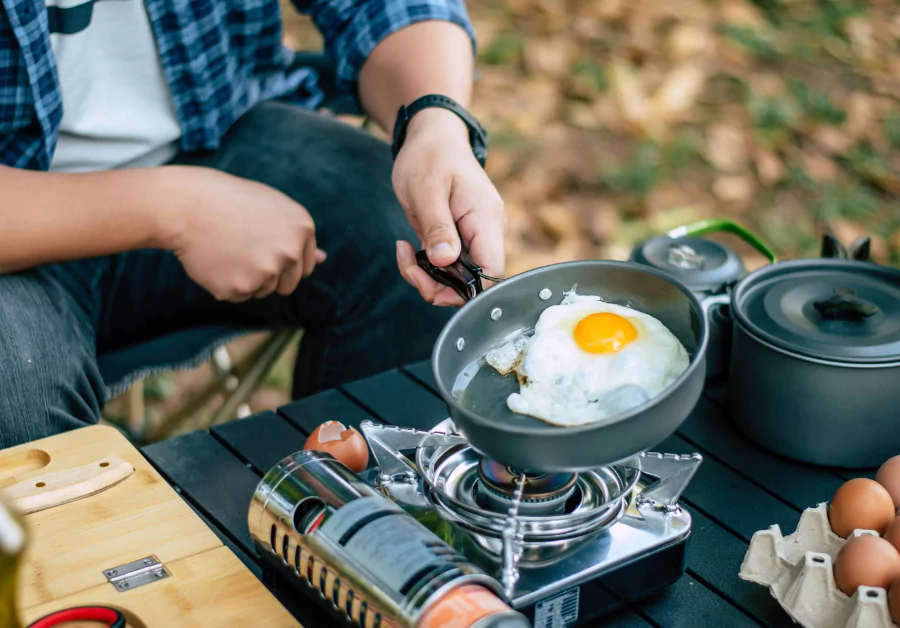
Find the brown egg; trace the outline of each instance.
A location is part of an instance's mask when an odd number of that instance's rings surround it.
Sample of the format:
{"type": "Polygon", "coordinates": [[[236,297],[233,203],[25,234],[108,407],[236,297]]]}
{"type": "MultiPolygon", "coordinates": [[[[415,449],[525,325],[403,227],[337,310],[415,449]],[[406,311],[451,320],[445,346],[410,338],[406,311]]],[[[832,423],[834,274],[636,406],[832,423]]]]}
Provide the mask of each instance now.
{"type": "Polygon", "coordinates": [[[876,481],[887,489],[892,498],[895,510],[900,510],[900,456],[894,456],[885,462],[879,469],[876,475],[876,481]]]}
{"type": "Polygon", "coordinates": [[[888,525],[883,534],[883,538],[889,542],[900,552],[900,517],[897,517],[888,525]]]}
{"type": "Polygon", "coordinates": [[[837,555],[834,566],[834,576],[838,588],[848,596],[852,596],[860,585],[887,588],[900,576],[900,555],[894,547],[884,539],[871,535],[865,535],[847,540],[837,555]]]}
{"type": "Polygon", "coordinates": [[[873,480],[862,478],[857,478],[844,483],[835,493],[829,505],[829,519],[833,532],[844,538],[848,538],[855,529],[872,530],[882,534],[887,526],[894,518],[894,506],[890,495],[884,487],[873,480]]]}
{"type": "Polygon", "coordinates": [[[895,580],[891,585],[888,591],[888,604],[890,615],[894,624],[900,625],[900,580],[895,580]]]}
{"type": "Polygon", "coordinates": [[[336,421],[327,421],[318,426],[310,435],[304,446],[304,450],[313,450],[328,453],[355,473],[359,473],[368,467],[369,451],[364,437],[353,427],[348,428],[336,421]]]}

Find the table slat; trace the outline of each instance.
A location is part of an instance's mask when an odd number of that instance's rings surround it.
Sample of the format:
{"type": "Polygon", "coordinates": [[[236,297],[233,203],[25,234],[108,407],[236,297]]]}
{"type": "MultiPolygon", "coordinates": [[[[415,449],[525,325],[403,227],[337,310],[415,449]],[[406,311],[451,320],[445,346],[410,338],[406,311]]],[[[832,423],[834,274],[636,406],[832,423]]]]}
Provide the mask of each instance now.
{"type": "MultiPolygon", "coordinates": [[[[713,459],[706,458],[684,492],[684,500],[706,514],[726,528],[732,530],[748,543],[755,532],[777,523],[786,531],[794,531],[799,520],[799,512],[713,459]]],[[[676,435],[662,443],[657,449],[666,453],[687,454],[694,453],[696,448],[676,435]]]]}
{"type": "Polygon", "coordinates": [[[306,436],[322,423],[331,420],[339,421],[346,426],[352,426],[358,430],[362,420],[378,421],[371,414],[337,390],[328,390],[293,402],[277,408],[276,412],[289,421],[306,436]]]}
{"type": "Polygon", "coordinates": [[[428,388],[436,395],[439,395],[438,387],[433,373],[432,366],[430,361],[424,361],[402,367],[403,371],[428,388]]]}
{"type": "Polygon", "coordinates": [[[706,586],[728,600],[765,625],[772,626],[780,625],[790,620],[766,588],[756,584],[747,582],[738,578],[740,567],[747,550],[748,545],[704,515],[693,508],[688,508],[693,520],[688,547],[688,570],[691,575],[702,582],[706,586]]]}
{"type": "Polygon", "coordinates": [[[285,419],[271,411],[266,411],[253,416],[211,427],[211,433],[228,448],[251,465],[253,470],[257,475],[262,476],[283,459],[293,453],[303,449],[307,437],[285,419]]]}
{"type": "Polygon", "coordinates": [[[177,486],[184,496],[233,539],[241,549],[252,556],[256,555],[247,525],[247,517],[251,497],[259,482],[258,476],[207,432],[198,431],[144,447],[142,452],[167,480],[171,484],[177,486]]]}
{"type": "Polygon", "coordinates": [[[663,592],[649,599],[640,606],[639,613],[657,624],[666,628],[696,628],[700,627],[739,628],[746,626],[758,626],[759,624],[690,576],[685,575],[663,592]]]}
{"type": "Polygon", "coordinates": [[[652,625],[628,608],[626,608],[597,619],[591,625],[595,628],[609,627],[610,628],[652,628],[652,625]]]}
{"type": "Polygon", "coordinates": [[[378,375],[343,386],[343,390],[356,401],[383,421],[395,425],[423,430],[429,430],[435,425],[449,416],[447,406],[441,399],[398,369],[395,369],[378,375]]]}

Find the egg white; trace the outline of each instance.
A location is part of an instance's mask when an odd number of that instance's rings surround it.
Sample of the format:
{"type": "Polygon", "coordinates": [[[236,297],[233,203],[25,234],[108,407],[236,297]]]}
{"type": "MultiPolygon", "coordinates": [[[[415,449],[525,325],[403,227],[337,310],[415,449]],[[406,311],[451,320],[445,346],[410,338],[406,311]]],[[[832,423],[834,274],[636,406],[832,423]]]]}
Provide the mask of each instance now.
{"type": "Polygon", "coordinates": [[[567,293],[561,304],[549,307],[540,316],[533,336],[525,340],[518,338],[490,352],[486,357],[488,363],[500,373],[515,372],[520,382],[520,391],[509,396],[506,403],[512,412],[531,416],[556,425],[569,426],[596,422],[632,409],[660,394],[686,370],[690,361],[687,351],[673,334],[657,319],[645,313],[626,307],[604,302],[598,296],[578,295],[573,292],[567,293]],[[592,314],[602,312],[619,315],[633,324],[637,332],[635,339],[615,353],[597,354],[586,352],[576,343],[574,329],[582,319],[592,314]]]}

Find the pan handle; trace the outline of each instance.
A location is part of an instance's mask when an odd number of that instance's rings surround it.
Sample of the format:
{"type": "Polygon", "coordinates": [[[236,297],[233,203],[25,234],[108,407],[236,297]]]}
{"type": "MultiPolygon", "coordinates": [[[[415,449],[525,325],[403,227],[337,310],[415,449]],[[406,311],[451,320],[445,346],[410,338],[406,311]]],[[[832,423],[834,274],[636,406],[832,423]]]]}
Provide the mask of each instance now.
{"type": "Polygon", "coordinates": [[[738,223],[724,219],[709,219],[678,227],[668,232],[668,237],[675,238],[688,237],[692,236],[696,237],[715,232],[724,232],[736,235],[768,259],[770,263],[777,263],[777,258],[774,252],[755,234],[738,223]]]}
{"type": "Polygon", "coordinates": [[[449,266],[439,267],[432,264],[428,258],[426,251],[421,250],[416,253],[417,265],[421,268],[433,279],[441,284],[452,288],[464,301],[468,301],[484,291],[483,279],[497,283],[503,280],[484,274],[483,269],[472,260],[465,246],[462,244],[459,258],[449,266]]]}

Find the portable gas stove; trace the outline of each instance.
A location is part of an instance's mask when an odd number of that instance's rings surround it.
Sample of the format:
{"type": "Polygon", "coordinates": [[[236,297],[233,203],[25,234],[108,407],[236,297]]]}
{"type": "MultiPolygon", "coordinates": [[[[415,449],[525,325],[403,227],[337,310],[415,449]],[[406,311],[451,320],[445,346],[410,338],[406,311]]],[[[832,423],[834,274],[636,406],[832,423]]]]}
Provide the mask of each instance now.
{"type": "Polygon", "coordinates": [[[450,545],[501,583],[508,602],[539,626],[578,625],[676,581],[685,570],[685,542],[690,533],[691,517],[676,502],[703,460],[699,454],[684,456],[646,452],[614,465],[578,474],[552,474],[511,469],[482,457],[455,434],[453,423],[449,418],[428,433],[364,422],[361,427],[378,466],[364,478],[450,545]],[[415,451],[409,458],[402,452],[415,451]]]}
{"type": "Polygon", "coordinates": [[[429,595],[434,598],[453,583],[474,582],[487,587],[539,628],[578,626],[676,581],[683,573],[691,516],[676,503],[701,463],[701,456],[642,453],[617,464],[577,474],[544,473],[512,469],[481,457],[456,431],[450,418],[427,432],[363,422],[361,427],[377,465],[357,476],[329,457],[301,451],[269,472],[257,490],[250,512],[251,535],[283,573],[298,576],[353,625],[378,625],[390,614],[392,625],[417,626],[429,595]],[[393,584],[384,584],[385,573],[406,573],[403,569],[420,571],[408,582],[403,576],[393,584]],[[352,533],[370,526],[368,540],[353,547],[352,533]],[[378,604],[378,621],[366,621],[365,610],[378,604]],[[364,597],[362,616],[357,612],[364,597]]]}

